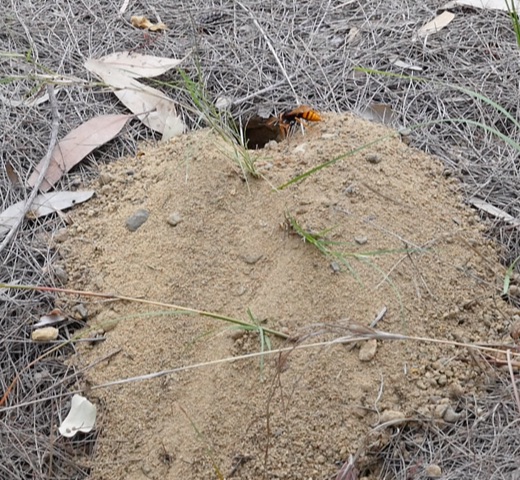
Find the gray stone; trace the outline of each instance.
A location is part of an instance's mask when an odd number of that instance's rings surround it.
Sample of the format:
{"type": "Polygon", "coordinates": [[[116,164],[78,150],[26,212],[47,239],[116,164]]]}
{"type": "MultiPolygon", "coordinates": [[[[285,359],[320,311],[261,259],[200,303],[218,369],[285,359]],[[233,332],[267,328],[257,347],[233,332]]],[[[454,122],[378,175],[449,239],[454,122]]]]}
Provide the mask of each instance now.
{"type": "Polygon", "coordinates": [[[88,311],[84,304],[81,303],[76,305],[72,308],[72,310],[74,317],[80,320],[86,321],[88,318],[88,311]]]}
{"type": "Polygon", "coordinates": [[[331,270],[332,268],[333,273],[339,273],[341,270],[340,266],[336,261],[332,261],[330,264],[331,270]]]}
{"type": "Polygon", "coordinates": [[[63,286],[67,283],[68,279],[68,275],[66,271],[62,268],[58,266],[55,266],[53,270],[54,276],[58,283],[63,286]]]}
{"type": "Polygon", "coordinates": [[[373,153],[372,154],[368,154],[366,157],[366,159],[369,163],[376,164],[380,163],[382,160],[381,156],[379,154],[373,153]]]}
{"type": "Polygon", "coordinates": [[[248,264],[253,265],[257,263],[258,261],[262,259],[263,255],[261,254],[247,254],[242,256],[243,261],[248,264]]]}
{"type": "Polygon", "coordinates": [[[354,239],[357,244],[362,245],[366,244],[368,241],[367,237],[363,236],[357,236],[359,237],[355,237],[354,239]]]}
{"type": "Polygon", "coordinates": [[[98,182],[100,186],[103,186],[108,185],[114,181],[114,176],[108,173],[102,173],[99,175],[98,182]]]}
{"type": "Polygon", "coordinates": [[[133,232],[140,228],[149,218],[149,212],[144,209],[139,209],[132,215],[128,218],[126,222],[126,226],[129,231],[133,232]]]}
{"type": "Polygon", "coordinates": [[[69,233],[67,228],[60,228],[55,234],[53,238],[55,242],[60,243],[65,241],[68,239],[69,233]]]}
{"type": "Polygon", "coordinates": [[[445,404],[441,404],[436,406],[433,413],[434,413],[434,417],[440,419],[444,418],[444,416],[449,407],[449,405],[445,404]]]}

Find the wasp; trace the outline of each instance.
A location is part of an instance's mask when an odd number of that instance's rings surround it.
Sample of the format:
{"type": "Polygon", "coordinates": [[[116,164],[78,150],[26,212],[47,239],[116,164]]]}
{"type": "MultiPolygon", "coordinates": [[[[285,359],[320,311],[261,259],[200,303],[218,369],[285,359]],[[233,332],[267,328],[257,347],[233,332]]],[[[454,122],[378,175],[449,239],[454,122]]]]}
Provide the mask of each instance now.
{"type": "Polygon", "coordinates": [[[288,123],[292,123],[297,122],[302,119],[308,121],[315,122],[322,121],[322,118],[318,112],[310,107],[305,105],[303,105],[287,112],[282,113],[280,116],[283,120],[288,123]]]}
{"type": "Polygon", "coordinates": [[[291,110],[283,112],[277,116],[272,116],[267,118],[256,115],[250,118],[246,124],[244,131],[246,143],[249,149],[254,149],[263,148],[269,141],[273,140],[280,142],[288,136],[292,127],[297,123],[301,123],[302,120],[315,122],[323,120],[321,115],[315,110],[308,106],[304,105],[291,110]]]}

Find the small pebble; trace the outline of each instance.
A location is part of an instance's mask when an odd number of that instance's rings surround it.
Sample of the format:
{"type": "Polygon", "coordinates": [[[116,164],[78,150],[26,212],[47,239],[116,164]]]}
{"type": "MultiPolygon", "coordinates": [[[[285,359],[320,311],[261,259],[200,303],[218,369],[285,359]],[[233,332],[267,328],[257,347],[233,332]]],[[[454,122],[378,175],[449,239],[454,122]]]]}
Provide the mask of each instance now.
{"type": "Polygon", "coordinates": [[[425,469],[425,473],[428,478],[440,478],[442,475],[442,471],[440,467],[438,465],[434,464],[429,464],[425,469]]]}
{"type": "Polygon", "coordinates": [[[509,288],[508,292],[510,296],[516,297],[520,297],[520,287],[516,285],[511,285],[509,288]]]}
{"type": "Polygon", "coordinates": [[[422,390],[426,390],[427,389],[427,385],[425,384],[423,380],[418,380],[416,383],[417,387],[422,390]]]}
{"type": "Polygon", "coordinates": [[[512,339],[517,343],[520,338],[520,320],[515,320],[512,324],[510,328],[510,335],[512,339]]]}
{"type": "Polygon", "coordinates": [[[371,339],[364,342],[359,351],[359,360],[363,362],[367,362],[371,361],[374,357],[376,353],[377,347],[377,339],[371,339]]]}
{"type": "Polygon", "coordinates": [[[409,145],[411,142],[411,136],[412,130],[407,128],[402,128],[404,129],[399,130],[401,140],[405,145],[409,145]]]}
{"type": "Polygon", "coordinates": [[[449,405],[445,404],[441,404],[436,406],[433,413],[435,418],[442,419],[443,419],[445,414],[449,407],[449,405]]]}
{"type": "Polygon", "coordinates": [[[64,285],[67,283],[68,279],[68,275],[66,271],[62,268],[58,266],[55,266],[53,270],[54,276],[57,281],[60,285],[64,285]]]}
{"type": "Polygon", "coordinates": [[[449,394],[451,398],[457,400],[464,396],[464,390],[462,386],[457,382],[455,382],[450,385],[449,392],[449,394]]]}
{"type": "Polygon", "coordinates": [[[182,222],[182,218],[180,214],[177,212],[173,212],[175,213],[170,214],[168,218],[167,219],[167,223],[171,226],[175,227],[176,226],[180,223],[182,222]]]}
{"type": "Polygon", "coordinates": [[[107,185],[112,182],[113,182],[114,178],[114,176],[108,173],[102,173],[99,175],[98,182],[100,186],[103,186],[107,185]]]}
{"type": "Polygon", "coordinates": [[[366,244],[368,241],[367,237],[363,236],[359,236],[361,237],[355,237],[354,239],[357,244],[362,245],[366,244]]]}
{"type": "Polygon", "coordinates": [[[379,423],[382,424],[388,422],[398,421],[401,420],[405,420],[406,418],[405,414],[403,412],[391,410],[386,410],[381,414],[379,423]]]}
{"type": "Polygon", "coordinates": [[[448,405],[448,407],[444,413],[443,418],[446,422],[450,423],[454,423],[458,421],[461,417],[463,413],[456,413],[452,407],[448,405]]]}
{"type": "Polygon", "coordinates": [[[368,413],[368,410],[364,408],[360,407],[354,407],[351,411],[352,414],[357,418],[361,419],[366,417],[368,413]]]}
{"type": "Polygon", "coordinates": [[[375,153],[371,153],[373,154],[368,154],[366,157],[366,159],[369,163],[376,164],[380,163],[382,160],[381,156],[375,153]]]}
{"type": "Polygon", "coordinates": [[[333,273],[338,273],[342,270],[341,269],[338,263],[334,261],[333,260],[330,264],[331,270],[332,268],[333,273]]]}
{"type": "Polygon", "coordinates": [[[242,256],[242,260],[246,263],[252,265],[256,264],[258,261],[262,259],[263,255],[261,254],[248,254],[242,256]]]}
{"type": "Polygon", "coordinates": [[[231,339],[236,341],[237,340],[241,338],[246,334],[246,330],[242,329],[234,329],[229,332],[231,332],[229,336],[230,336],[231,339]]]}
{"type": "Polygon", "coordinates": [[[120,319],[114,311],[110,310],[102,310],[96,317],[93,327],[97,327],[100,332],[104,333],[115,329],[118,324],[120,319]]]}
{"type": "Polygon", "coordinates": [[[44,328],[37,329],[32,332],[31,337],[32,340],[38,342],[46,342],[55,340],[58,338],[59,330],[54,327],[46,327],[44,328]]]}
{"type": "Polygon", "coordinates": [[[67,240],[69,235],[68,230],[67,228],[60,228],[56,233],[53,238],[55,242],[60,243],[61,243],[67,240]]]}
{"type": "Polygon", "coordinates": [[[126,226],[129,231],[134,232],[138,229],[148,220],[149,216],[149,212],[144,209],[139,209],[132,215],[128,218],[126,222],[126,226]]]}
{"type": "Polygon", "coordinates": [[[75,319],[86,321],[88,318],[88,311],[84,304],[79,304],[75,305],[72,309],[73,314],[75,319]]]}

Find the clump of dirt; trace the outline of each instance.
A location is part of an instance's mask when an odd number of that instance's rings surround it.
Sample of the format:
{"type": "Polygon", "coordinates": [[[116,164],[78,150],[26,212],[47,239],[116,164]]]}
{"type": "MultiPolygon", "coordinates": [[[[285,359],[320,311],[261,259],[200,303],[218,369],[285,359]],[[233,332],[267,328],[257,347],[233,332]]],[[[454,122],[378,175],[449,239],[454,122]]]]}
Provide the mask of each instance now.
{"type": "MultiPolygon", "coordinates": [[[[75,213],[68,239],[63,245],[70,277],[69,286],[154,300],[217,313],[249,321],[248,310],[259,324],[311,343],[348,334],[348,323],[368,326],[385,306],[386,314],[376,328],[409,335],[476,342],[505,341],[513,309],[500,300],[498,288],[503,269],[498,265],[496,247],[484,238],[476,214],[462,203],[457,181],[445,178],[440,162],[406,146],[394,135],[279,192],[272,189],[310,168],[391,133],[388,129],[350,116],[330,115],[321,123],[256,153],[263,178],[244,181],[218,138],[207,130],[193,133],[102,168],[95,199],[75,213]],[[309,232],[326,232],[330,250],[343,253],[351,269],[339,259],[327,258],[288,227],[288,215],[309,232]],[[141,209],[149,216],[137,230],[131,232],[126,223],[141,209]]],[[[185,479],[218,478],[218,471],[227,478],[327,479],[361,446],[365,435],[383,416],[433,414],[446,399],[477,389],[485,376],[464,349],[427,343],[379,341],[374,359],[361,342],[293,351],[282,363],[276,358],[240,360],[192,369],[154,379],[93,390],[87,395],[101,405],[99,449],[92,471],[92,479],[185,479]]],[[[91,323],[109,318],[119,319],[116,328],[106,333],[106,341],[82,350],[76,361],[85,366],[114,352],[119,352],[88,371],[89,383],[94,387],[115,380],[261,351],[259,334],[235,330],[222,321],[196,315],[178,315],[132,302],[91,302],[91,323]]],[[[271,335],[272,348],[292,345],[271,335]]]]}

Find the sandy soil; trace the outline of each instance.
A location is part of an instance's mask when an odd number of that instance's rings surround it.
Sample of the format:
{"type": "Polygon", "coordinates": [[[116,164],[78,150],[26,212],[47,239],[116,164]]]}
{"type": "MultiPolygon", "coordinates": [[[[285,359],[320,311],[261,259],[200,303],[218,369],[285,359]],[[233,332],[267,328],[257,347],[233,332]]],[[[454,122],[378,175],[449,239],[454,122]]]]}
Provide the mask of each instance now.
{"type": "MultiPolygon", "coordinates": [[[[325,121],[256,153],[263,178],[244,183],[220,140],[207,130],[190,134],[102,168],[96,187],[96,198],[74,212],[67,239],[61,244],[70,278],[68,287],[110,292],[204,310],[248,321],[248,308],[261,326],[283,332],[305,344],[347,335],[347,324],[369,325],[385,306],[387,310],[377,329],[411,335],[477,342],[505,341],[513,312],[498,296],[503,268],[498,264],[496,247],[484,238],[475,213],[461,202],[457,180],[445,178],[440,162],[406,146],[397,136],[382,142],[313,175],[305,181],[279,192],[272,189],[307,169],[389,133],[386,128],[348,116],[326,115],[325,121]],[[288,213],[310,232],[333,228],[328,234],[333,249],[344,253],[354,273],[333,263],[292,231],[286,219],[288,213]],[[149,219],[136,231],[130,232],[125,223],[139,208],[149,211],[149,219]]],[[[270,356],[262,367],[257,357],[198,368],[145,381],[91,390],[87,395],[101,406],[99,445],[91,476],[95,480],[195,479],[208,478],[332,479],[342,464],[364,444],[367,432],[393,411],[407,416],[434,415],[438,405],[478,389],[485,377],[464,349],[412,341],[398,342],[379,341],[374,359],[361,361],[366,343],[311,348],[292,352],[282,361],[270,356]]],[[[102,343],[82,348],[75,362],[85,366],[113,352],[119,352],[88,371],[88,384],[93,387],[109,381],[261,351],[260,334],[232,329],[225,322],[196,315],[179,315],[130,302],[102,302],[88,303],[91,325],[111,319],[120,320],[102,343]]],[[[360,476],[376,477],[376,471],[360,456],[360,476]]],[[[294,344],[270,335],[273,349],[294,344]]]]}

